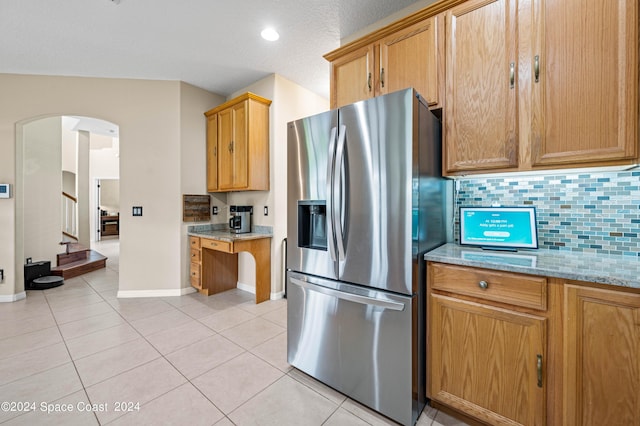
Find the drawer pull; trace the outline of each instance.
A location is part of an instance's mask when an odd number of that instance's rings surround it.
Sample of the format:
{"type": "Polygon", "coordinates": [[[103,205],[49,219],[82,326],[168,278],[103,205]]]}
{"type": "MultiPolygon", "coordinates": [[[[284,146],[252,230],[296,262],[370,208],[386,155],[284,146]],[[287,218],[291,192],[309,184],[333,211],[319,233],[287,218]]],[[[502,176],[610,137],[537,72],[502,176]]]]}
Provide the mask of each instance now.
{"type": "Polygon", "coordinates": [[[482,290],[483,288],[483,290],[488,288],[488,283],[485,281],[483,280],[479,282],[478,285],[482,290]]]}
{"type": "Polygon", "coordinates": [[[541,388],[543,387],[543,359],[542,355],[538,354],[537,357],[537,386],[541,388]]]}

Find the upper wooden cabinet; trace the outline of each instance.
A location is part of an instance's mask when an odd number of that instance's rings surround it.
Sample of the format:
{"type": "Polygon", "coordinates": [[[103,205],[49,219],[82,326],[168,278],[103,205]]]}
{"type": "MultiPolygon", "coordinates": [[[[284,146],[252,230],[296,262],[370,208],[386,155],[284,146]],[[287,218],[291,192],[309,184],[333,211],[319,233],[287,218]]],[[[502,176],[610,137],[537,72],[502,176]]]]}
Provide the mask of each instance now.
{"type": "Polygon", "coordinates": [[[331,62],[331,108],[337,108],[355,102],[410,87],[415,88],[427,101],[431,107],[438,107],[443,98],[440,92],[444,75],[443,50],[441,45],[444,40],[441,16],[434,16],[411,25],[400,26],[396,31],[374,34],[368,38],[369,44],[354,49],[350,46],[333,51],[324,57],[331,62]]]}
{"type": "Polygon", "coordinates": [[[548,168],[631,164],[638,159],[638,0],[621,0],[605,8],[600,0],[470,0],[446,12],[446,53],[445,170],[447,174],[461,174],[485,171],[509,171],[548,168]]]}
{"type": "Polygon", "coordinates": [[[207,158],[207,192],[213,192],[218,190],[218,126],[218,114],[213,114],[207,117],[207,158]]]}
{"type": "Polygon", "coordinates": [[[331,79],[330,83],[331,99],[331,107],[336,108],[362,100],[370,98],[374,96],[374,46],[370,45],[352,52],[336,59],[331,64],[331,79]]]}
{"type": "Polygon", "coordinates": [[[534,4],[535,30],[533,60],[533,116],[532,165],[563,165],[637,158],[638,151],[638,0],[607,2],[600,0],[536,0],[534,4]]]}
{"type": "Polygon", "coordinates": [[[442,18],[434,16],[380,40],[379,44],[380,72],[377,86],[378,94],[384,94],[412,87],[425,98],[430,106],[437,106],[440,102],[441,97],[439,93],[440,85],[438,80],[444,77],[439,73],[445,71],[438,56],[443,52],[438,43],[444,41],[442,36],[438,31],[443,26],[441,22],[442,18]]]}
{"type": "Polygon", "coordinates": [[[207,192],[217,192],[251,190],[269,190],[269,108],[271,101],[248,92],[205,113],[207,120],[207,192]]]}
{"type": "Polygon", "coordinates": [[[517,2],[510,0],[471,0],[446,12],[446,89],[445,126],[445,170],[449,172],[518,167],[518,123],[516,97],[516,62],[518,58],[517,45],[517,2]]]}

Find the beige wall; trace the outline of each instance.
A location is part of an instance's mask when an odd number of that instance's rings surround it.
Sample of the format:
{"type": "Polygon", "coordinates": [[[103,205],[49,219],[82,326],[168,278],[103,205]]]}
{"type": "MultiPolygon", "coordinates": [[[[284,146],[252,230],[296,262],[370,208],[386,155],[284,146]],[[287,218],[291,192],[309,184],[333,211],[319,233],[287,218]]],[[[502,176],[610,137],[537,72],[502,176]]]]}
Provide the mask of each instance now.
{"type": "MultiPolygon", "coordinates": [[[[225,97],[205,92],[195,87],[185,83],[181,83],[180,111],[181,127],[181,150],[180,163],[181,167],[180,182],[180,193],[176,203],[180,208],[180,221],[182,221],[182,194],[207,194],[206,187],[206,119],[203,113],[224,102],[225,97]]],[[[189,279],[190,253],[187,232],[188,226],[195,224],[182,222],[180,236],[180,256],[182,260],[180,272],[181,282],[181,289],[192,289],[189,279]]]]}
{"type": "MultiPolygon", "coordinates": [[[[182,263],[179,247],[184,246],[181,217],[182,169],[181,156],[194,144],[205,144],[205,129],[203,111],[217,104],[220,97],[175,81],[161,81],[39,76],[0,74],[0,144],[4,153],[0,158],[0,181],[15,184],[17,179],[16,163],[21,167],[22,153],[16,152],[16,132],[20,140],[24,122],[37,117],[69,115],[82,115],[110,121],[120,126],[120,174],[121,184],[120,291],[169,290],[180,290],[182,263]],[[134,217],[130,213],[132,206],[144,206],[144,217],[134,217]],[[194,140],[182,141],[183,134],[189,134],[194,140]]],[[[14,198],[0,202],[0,266],[5,271],[5,280],[0,285],[0,300],[6,300],[23,291],[22,263],[24,254],[22,217],[23,209],[21,196],[17,194],[14,198]]]]}
{"type": "MultiPolygon", "coordinates": [[[[272,288],[272,296],[277,297],[283,292],[281,267],[282,263],[282,240],[286,237],[287,227],[287,123],[291,121],[327,110],[329,106],[328,100],[278,75],[273,74],[231,95],[229,99],[248,91],[258,94],[273,101],[270,108],[270,191],[235,192],[228,195],[228,205],[254,205],[253,224],[273,227],[271,274],[272,288]],[[264,216],[263,211],[264,206],[268,206],[270,215],[264,216]]],[[[239,253],[239,283],[255,288],[255,263],[250,254],[239,253]]],[[[228,218],[228,209],[223,214],[228,218]]]]}

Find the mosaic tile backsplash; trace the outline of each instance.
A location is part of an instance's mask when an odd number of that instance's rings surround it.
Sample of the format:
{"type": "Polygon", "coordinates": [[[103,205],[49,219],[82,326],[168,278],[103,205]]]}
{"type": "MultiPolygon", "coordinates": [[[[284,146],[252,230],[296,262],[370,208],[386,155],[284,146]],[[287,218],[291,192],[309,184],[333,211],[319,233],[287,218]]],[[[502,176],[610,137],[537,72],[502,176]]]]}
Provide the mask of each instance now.
{"type": "Polygon", "coordinates": [[[577,252],[625,255],[640,257],[640,171],[631,171],[570,174],[557,174],[508,177],[468,178],[460,179],[455,202],[455,240],[459,239],[458,206],[489,206],[493,205],[514,206],[536,206],[538,226],[539,247],[557,250],[567,250],[577,252]]]}

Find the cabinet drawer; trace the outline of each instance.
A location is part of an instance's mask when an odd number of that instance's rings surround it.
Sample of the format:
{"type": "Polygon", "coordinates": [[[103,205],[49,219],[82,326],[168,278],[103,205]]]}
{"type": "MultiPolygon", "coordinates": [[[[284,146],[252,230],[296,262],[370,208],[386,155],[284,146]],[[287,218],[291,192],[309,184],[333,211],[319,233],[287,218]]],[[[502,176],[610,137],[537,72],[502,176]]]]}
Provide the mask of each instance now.
{"type": "Polygon", "coordinates": [[[198,263],[200,262],[200,253],[201,253],[199,249],[194,249],[193,247],[190,251],[190,258],[191,262],[198,263]]]}
{"type": "Polygon", "coordinates": [[[193,249],[199,249],[200,247],[200,239],[201,238],[197,237],[190,236],[190,247],[193,249]]]}
{"type": "Polygon", "coordinates": [[[547,281],[545,277],[538,277],[498,271],[459,266],[433,263],[430,268],[431,289],[440,290],[523,307],[541,310],[546,310],[547,306],[546,293],[546,287],[547,281]]]}
{"type": "Polygon", "coordinates": [[[232,247],[232,243],[218,240],[209,239],[201,238],[201,247],[204,248],[220,251],[229,253],[233,253],[232,247]]]}
{"type": "Polygon", "coordinates": [[[191,263],[190,272],[190,279],[191,285],[197,288],[201,288],[200,271],[200,264],[198,263],[191,263]]]}

